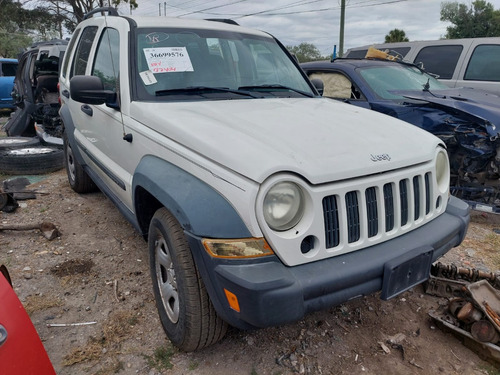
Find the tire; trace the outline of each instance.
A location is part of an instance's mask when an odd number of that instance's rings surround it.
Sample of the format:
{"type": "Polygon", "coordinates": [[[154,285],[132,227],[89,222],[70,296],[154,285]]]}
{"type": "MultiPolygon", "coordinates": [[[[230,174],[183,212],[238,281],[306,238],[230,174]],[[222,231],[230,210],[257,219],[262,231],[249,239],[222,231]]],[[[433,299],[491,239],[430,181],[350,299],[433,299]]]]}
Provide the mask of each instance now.
{"type": "Polygon", "coordinates": [[[64,164],[67,173],[68,181],[72,190],[78,193],[82,194],[97,191],[97,187],[74,156],[73,152],[68,140],[66,132],[64,132],[63,135],[64,164]]]}
{"type": "Polygon", "coordinates": [[[26,175],[43,174],[53,172],[63,168],[63,152],[61,149],[54,147],[36,146],[34,147],[19,148],[17,149],[0,151],[0,173],[14,175],[26,175]]]}
{"type": "Polygon", "coordinates": [[[18,137],[12,136],[14,137],[0,137],[0,151],[12,149],[15,149],[35,146],[40,144],[40,140],[35,137],[18,137]]]}
{"type": "Polygon", "coordinates": [[[155,298],[161,322],[166,333],[171,342],[182,351],[193,351],[213,344],[223,338],[229,326],[217,314],[210,300],[204,284],[196,267],[188,244],[183,231],[179,223],[165,208],[161,208],[155,214],[150,224],[148,245],[149,249],[151,273],[155,298]]]}

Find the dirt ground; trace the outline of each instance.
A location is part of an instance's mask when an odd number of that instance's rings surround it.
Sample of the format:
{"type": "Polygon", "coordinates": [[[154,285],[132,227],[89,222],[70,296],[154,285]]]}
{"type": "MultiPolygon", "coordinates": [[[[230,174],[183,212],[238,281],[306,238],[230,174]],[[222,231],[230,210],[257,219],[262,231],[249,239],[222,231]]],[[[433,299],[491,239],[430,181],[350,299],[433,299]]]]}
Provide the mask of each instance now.
{"type": "MultiPolygon", "coordinates": [[[[182,353],[173,348],[164,334],[157,316],[150,278],[146,243],[101,193],[78,195],[69,188],[64,170],[42,177],[28,188],[50,193],[18,202],[22,205],[13,213],[0,212],[1,224],[39,223],[45,221],[55,223],[61,235],[50,242],[37,231],[0,231],[0,263],[6,264],[11,274],[14,288],[30,315],[57,373],[61,375],[114,374],[256,374],[490,374],[500,374],[495,365],[484,361],[452,334],[441,331],[427,314],[430,310],[439,308],[447,303],[445,299],[426,295],[421,285],[389,301],[383,301],[375,294],[323,311],[311,314],[295,324],[249,332],[232,329],[220,343],[195,353],[182,353]]],[[[500,228],[500,222],[483,215],[476,215],[464,244],[448,253],[442,262],[492,271],[500,270],[500,235],[493,230],[500,228]]]]}

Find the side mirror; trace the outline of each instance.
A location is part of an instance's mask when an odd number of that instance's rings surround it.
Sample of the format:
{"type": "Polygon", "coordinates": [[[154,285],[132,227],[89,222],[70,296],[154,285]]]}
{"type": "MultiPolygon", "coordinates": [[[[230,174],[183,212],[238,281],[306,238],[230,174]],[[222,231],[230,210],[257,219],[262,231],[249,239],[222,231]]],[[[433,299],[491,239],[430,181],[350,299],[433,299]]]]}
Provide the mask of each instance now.
{"type": "Polygon", "coordinates": [[[323,95],[324,89],[324,84],[322,80],[317,78],[313,79],[312,78],[311,82],[321,96],[323,95]]]}
{"type": "Polygon", "coordinates": [[[70,93],[73,100],[83,103],[96,105],[105,104],[113,108],[118,108],[117,103],[117,94],[110,90],[105,90],[102,82],[100,78],[96,76],[85,76],[74,76],[70,81],[70,93]]]}

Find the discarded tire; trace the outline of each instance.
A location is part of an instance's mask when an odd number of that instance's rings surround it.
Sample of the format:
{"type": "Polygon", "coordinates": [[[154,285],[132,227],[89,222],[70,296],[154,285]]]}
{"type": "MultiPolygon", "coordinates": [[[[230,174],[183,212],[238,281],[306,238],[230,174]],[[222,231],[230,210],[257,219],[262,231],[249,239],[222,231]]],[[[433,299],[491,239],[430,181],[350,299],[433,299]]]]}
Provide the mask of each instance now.
{"type": "Polygon", "coordinates": [[[0,151],[12,149],[24,148],[29,147],[36,146],[40,144],[40,140],[35,137],[16,137],[0,137],[0,151]]]}
{"type": "Polygon", "coordinates": [[[19,175],[40,174],[49,173],[63,168],[64,164],[63,150],[55,147],[38,146],[40,147],[29,147],[7,150],[0,150],[0,173],[14,175],[19,175]]]}

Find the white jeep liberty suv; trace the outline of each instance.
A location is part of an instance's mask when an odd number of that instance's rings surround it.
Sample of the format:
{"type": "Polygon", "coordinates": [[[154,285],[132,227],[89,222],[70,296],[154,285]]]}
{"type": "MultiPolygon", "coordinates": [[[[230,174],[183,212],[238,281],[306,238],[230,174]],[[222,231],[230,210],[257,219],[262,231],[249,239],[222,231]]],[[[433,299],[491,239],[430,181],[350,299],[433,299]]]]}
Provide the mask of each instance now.
{"type": "Polygon", "coordinates": [[[429,278],[431,263],[463,240],[469,221],[468,205],[449,195],[449,166],[444,144],[436,137],[416,127],[384,115],[322,98],[281,43],[269,34],[241,27],[230,21],[121,16],[112,8],[94,10],[78,25],[68,47],[60,73],[61,117],[64,127],[64,145],[69,182],[74,191],[84,193],[98,188],[106,194],[148,242],[155,297],[161,321],[169,339],[182,350],[192,351],[214,343],[223,337],[229,324],[242,329],[274,326],[301,319],[305,314],[381,290],[381,298],[388,299],[429,278]]]}

